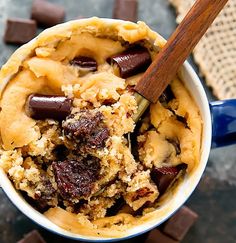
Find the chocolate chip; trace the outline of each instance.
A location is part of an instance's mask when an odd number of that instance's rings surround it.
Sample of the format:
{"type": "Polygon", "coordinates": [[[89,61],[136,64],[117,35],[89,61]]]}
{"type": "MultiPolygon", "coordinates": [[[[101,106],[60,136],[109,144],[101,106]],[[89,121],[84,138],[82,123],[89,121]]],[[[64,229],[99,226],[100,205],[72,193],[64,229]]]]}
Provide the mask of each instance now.
{"type": "Polygon", "coordinates": [[[108,208],[107,211],[106,216],[113,216],[117,214],[126,203],[123,197],[122,197],[118,199],[117,199],[115,203],[112,207],[108,208]]]}
{"type": "Polygon", "coordinates": [[[151,57],[147,49],[143,47],[139,46],[135,46],[125,51],[124,52],[113,56],[107,60],[110,64],[114,65],[115,64],[119,67],[120,75],[123,78],[127,78],[134,75],[145,71],[151,63],[152,61],[151,57]]]}
{"type": "Polygon", "coordinates": [[[134,201],[141,199],[139,198],[147,197],[151,194],[153,194],[153,193],[148,187],[145,187],[141,188],[137,190],[136,191],[134,195],[131,200],[134,201]]]}
{"type": "Polygon", "coordinates": [[[163,228],[163,232],[168,235],[172,237],[173,239],[181,241],[185,236],[189,230],[198,218],[198,215],[190,209],[184,206],[180,209],[164,224],[163,228]]]}
{"type": "Polygon", "coordinates": [[[16,243],[46,243],[42,237],[37,230],[34,230],[30,232],[24,236],[25,237],[16,243]]]}
{"type": "Polygon", "coordinates": [[[186,169],[187,165],[185,164],[181,164],[175,167],[162,167],[160,168],[154,167],[151,172],[151,178],[157,186],[161,196],[167,189],[171,183],[175,180],[180,172],[181,171],[186,169]]]}
{"type": "Polygon", "coordinates": [[[145,241],[145,243],[178,243],[178,241],[174,240],[170,237],[167,235],[166,235],[163,233],[158,229],[153,229],[148,235],[145,241]]]}
{"type": "Polygon", "coordinates": [[[31,95],[30,95],[26,103],[26,113],[31,117],[34,119],[38,120],[49,119],[62,120],[66,118],[70,113],[72,105],[72,99],[70,99],[64,96],[49,95],[33,94],[31,95]]]}
{"type": "Polygon", "coordinates": [[[60,6],[49,2],[44,0],[34,0],[32,6],[31,15],[31,19],[33,19],[37,21],[37,23],[41,25],[46,27],[50,27],[63,22],[65,16],[65,12],[64,8],[60,6]]]}
{"type": "Polygon", "coordinates": [[[113,12],[113,18],[118,19],[119,19],[136,22],[137,20],[137,14],[138,2],[135,0],[115,0],[113,12]]]}
{"type": "Polygon", "coordinates": [[[114,99],[107,99],[102,102],[103,105],[110,106],[116,102],[114,99]]]}
{"type": "Polygon", "coordinates": [[[185,117],[177,115],[178,114],[175,114],[176,118],[179,122],[183,123],[183,125],[186,126],[184,127],[189,129],[188,122],[187,124],[187,119],[185,117]]]}
{"type": "Polygon", "coordinates": [[[73,207],[73,213],[77,213],[76,214],[80,213],[81,208],[86,204],[88,203],[88,200],[82,199],[77,203],[73,203],[71,206],[73,207]]]}
{"type": "Polygon", "coordinates": [[[58,161],[62,161],[66,159],[66,158],[69,153],[69,152],[65,145],[58,145],[53,151],[55,154],[58,161]]]}
{"type": "Polygon", "coordinates": [[[26,43],[32,39],[36,36],[37,26],[35,21],[33,20],[24,19],[18,18],[12,18],[7,20],[5,32],[4,37],[4,41],[7,43],[19,44],[23,44],[26,43]]]}
{"type": "Polygon", "coordinates": [[[50,207],[46,201],[37,200],[35,200],[40,198],[40,193],[38,196],[38,193],[35,193],[34,198],[28,196],[28,194],[26,192],[22,191],[21,193],[24,198],[27,202],[29,204],[33,207],[38,211],[42,213],[43,213],[49,209],[50,207]]]}
{"type": "Polygon", "coordinates": [[[161,103],[168,104],[171,100],[175,99],[175,97],[169,84],[167,87],[159,98],[159,100],[161,103]]]}
{"type": "Polygon", "coordinates": [[[35,196],[33,205],[41,212],[44,212],[50,208],[50,203],[54,200],[52,199],[57,198],[56,191],[53,187],[46,173],[41,173],[40,178],[41,184],[38,188],[34,189],[38,192],[33,196],[35,196]]]}
{"type": "Polygon", "coordinates": [[[101,148],[105,146],[105,142],[109,136],[109,132],[107,128],[105,127],[100,129],[96,131],[95,131],[93,135],[87,139],[87,143],[91,145],[91,147],[101,148]]]}
{"type": "Polygon", "coordinates": [[[103,114],[100,112],[82,111],[82,112],[71,115],[73,116],[68,116],[65,122],[62,123],[64,134],[67,139],[73,143],[75,149],[79,149],[80,151],[84,151],[88,152],[94,149],[99,149],[104,147],[105,143],[109,136],[109,131],[105,124],[103,120],[103,114]]]}
{"type": "Polygon", "coordinates": [[[101,168],[99,159],[90,155],[84,158],[82,157],[77,157],[76,160],[66,160],[62,162],[53,162],[52,165],[58,187],[59,192],[62,198],[70,201],[74,199],[79,199],[84,196],[85,198],[89,196],[94,186],[94,182],[99,178],[100,168],[101,168]]]}
{"type": "Polygon", "coordinates": [[[86,69],[90,71],[96,71],[97,69],[97,64],[96,60],[95,60],[92,58],[84,56],[80,56],[76,57],[71,61],[70,62],[71,65],[79,66],[81,68],[86,69]]]}

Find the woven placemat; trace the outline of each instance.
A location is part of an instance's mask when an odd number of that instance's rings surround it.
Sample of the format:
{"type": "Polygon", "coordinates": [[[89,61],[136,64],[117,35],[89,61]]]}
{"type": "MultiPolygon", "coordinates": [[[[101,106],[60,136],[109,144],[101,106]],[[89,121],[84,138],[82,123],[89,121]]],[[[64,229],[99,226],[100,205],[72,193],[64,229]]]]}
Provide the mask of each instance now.
{"type": "MultiPolygon", "coordinates": [[[[195,48],[193,52],[194,58],[196,62],[199,66],[201,75],[205,77],[207,85],[212,87],[214,95],[218,97],[219,99],[236,98],[236,0],[230,0],[207,32],[195,48]]],[[[193,4],[195,0],[169,0],[177,10],[177,22],[180,22],[193,4]]]]}

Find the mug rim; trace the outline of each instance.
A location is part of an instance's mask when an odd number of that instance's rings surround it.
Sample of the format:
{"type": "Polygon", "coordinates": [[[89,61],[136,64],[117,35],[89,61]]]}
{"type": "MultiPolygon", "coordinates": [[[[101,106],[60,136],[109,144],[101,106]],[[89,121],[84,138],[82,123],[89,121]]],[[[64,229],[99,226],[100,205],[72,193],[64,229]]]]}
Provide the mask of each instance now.
{"type": "MultiPolygon", "coordinates": [[[[162,220],[156,221],[156,223],[146,224],[142,224],[142,231],[138,230],[139,227],[134,227],[134,233],[130,233],[126,236],[117,238],[108,238],[87,236],[69,232],[58,226],[45,217],[45,216],[35,209],[27,202],[23,198],[20,194],[15,188],[10,180],[4,171],[0,167],[0,185],[7,196],[10,200],[23,214],[42,227],[52,232],[61,236],[75,240],[80,240],[88,242],[112,242],[129,239],[145,233],[160,225],[175,213],[187,200],[195,189],[199,182],[205,169],[209,155],[211,146],[212,131],[211,114],[209,105],[207,97],[203,87],[200,80],[198,76],[190,64],[186,61],[183,65],[179,72],[179,76],[181,77],[181,81],[184,83],[191,95],[195,100],[200,111],[203,122],[203,127],[201,147],[201,158],[199,162],[198,167],[195,171],[196,171],[194,180],[190,189],[185,195],[182,200],[179,201],[177,206],[169,213],[165,215],[162,220]],[[197,94],[197,97],[194,96],[194,93],[197,94]],[[187,81],[186,75],[189,79],[187,81]]],[[[111,22],[117,21],[126,22],[128,21],[105,18],[101,18],[99,19],[111,22]]],[[[77,21],[82,21],[87,19],[74,20],[77,21]]],[[[70,22],[66,22],[61,25],[65,25],[70,22]]],[[[177,191],[181,191],[180,187],[177,191]]],[[[36,39],[34,39],[29,42],[32,42],[36,39]]]]}

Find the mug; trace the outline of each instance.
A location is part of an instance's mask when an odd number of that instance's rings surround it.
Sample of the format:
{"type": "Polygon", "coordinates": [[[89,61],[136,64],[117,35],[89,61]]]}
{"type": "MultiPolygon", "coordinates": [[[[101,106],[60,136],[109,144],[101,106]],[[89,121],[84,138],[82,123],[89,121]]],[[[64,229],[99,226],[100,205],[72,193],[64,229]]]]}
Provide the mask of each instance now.
{"type": "MultiPolygon", "coordinates": [[[[109,238],[79,235],[65,230],[56,225],[35,209],[28,203],[24,199],[19,192],[17,192],[9,179],[2,169],[0,169],[0,184],[6,194],[15,206],[25,215],[38,224],[46,229],[62,236],[77,240],[92,242],[113,242],[134,237],[144,233],[160,225],[165,221],[181,207],[193,192],[200,180],[207,163],[211,147],[218,147],[236,143],[236,99],[220,101],[216,101],[209,104],[206,94],[199,78],[188,62],[186,61],[179,71],[179,76],[194,99],[200,111],[203,122],[203,126],[201,148],[202,148],[200,161],[193,172],[186,176],[183,181],[178,186],[172,199],[165,202],[157,211],[157,217],[147,222],[145,222],[141,225],[135,226],[127,231],[124,237],[118,238],[109,238]]],[[[107,23],[114,23],[120,21],[121,24],[125,21],[109,19],[101,19],[107,23]]],[[[7,82],[7,80],[1,84],[2,88],[7,82]]],[[[70,22],[63,24],[69,26],[70,22]]],[[[81,20],[75,20],[78,21],[86,21],[86,19],[81,20]]],[[[30,42],[33,43],[34,39],[30,42]]]]}

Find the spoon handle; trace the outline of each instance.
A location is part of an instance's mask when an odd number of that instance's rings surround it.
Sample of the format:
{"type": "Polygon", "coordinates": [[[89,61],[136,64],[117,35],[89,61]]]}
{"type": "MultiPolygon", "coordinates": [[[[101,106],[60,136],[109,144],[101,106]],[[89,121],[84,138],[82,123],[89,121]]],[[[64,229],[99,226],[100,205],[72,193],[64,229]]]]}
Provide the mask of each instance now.
{"type": "Polygon", "coordinates": [[[180,67],[190,54],[196,45],[222,9],[228,0],[197,0],[193,6],[183,20],[179,25],[175,31],[171,36],[164,47],[158,54],[155,59],[139,81],[135,88],[135,91],[154,104],[158,99],[159,97],[176,74],[180,67]]]}

